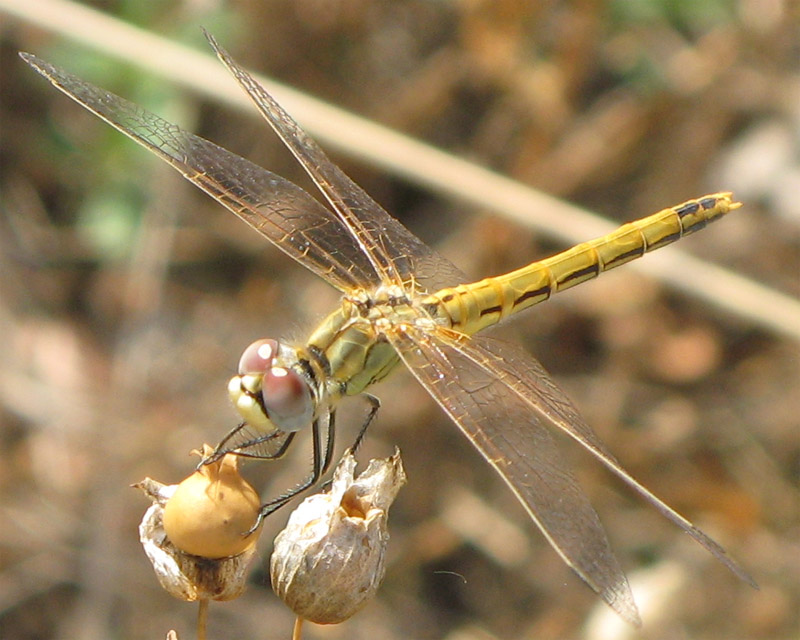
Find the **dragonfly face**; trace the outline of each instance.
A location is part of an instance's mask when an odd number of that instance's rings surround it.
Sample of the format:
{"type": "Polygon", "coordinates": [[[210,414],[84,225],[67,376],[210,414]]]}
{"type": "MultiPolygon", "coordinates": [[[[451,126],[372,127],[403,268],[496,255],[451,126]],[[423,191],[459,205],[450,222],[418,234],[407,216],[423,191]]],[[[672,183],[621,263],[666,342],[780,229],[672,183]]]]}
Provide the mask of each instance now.
{"type": "Polygon", "coordinates": [[[247,347],[240,359],[237,376],[231,379],[228,386],[230,399],[246,423],[262,434],[275,431],[294,432],[308,426],[313,419],[315,403],[312,382],[301,371],[296,351],[279,343],[273,339],[261,339],[247,347]]]}
{"type": "Polygon", "coordinates": [[[272,459],[282,456],[298,430],[311,423],[314,471],[302,485],[262,506],[262,517],[319,480],[332,458],[336,400],[363,392],[372,403],[371,418],[379,402],[365,391],[401,361],[506,483],[562,559],[623,618],[638,625],[639,617],[625,574],[614,556],[599,518],[563,460],[549,431],[556,430],[569,436],[742,579],[755,586],[751,577],[713,540],[643,486],[624,469],[534,357],[519,348],[475,333],[554,294],[700,229],[740,206],[725,192],[684,203],[622,226],[615,232],[501,276],[469,284],[458,269],[402,226],[341,171],[259,84],[208,35],[216,53],[325,196],[329,208],[288,181],[121,98],[100,89],[27,53],[21,56],[63,92],[174,167],[266,239],[342,292],[344,302],[310,336],[305,346],[289,347],[274,340],[258,340],[243,353],[239,375],[232,379],[228,391],[244,421],[221,442],[216,453],[232,450],[242,455],[272,459]],[[248,454],[247,446],[269,445],[266,455],[248,454]],[[236,438],[249,427],[257,433],[244,444],[236,438]]]}

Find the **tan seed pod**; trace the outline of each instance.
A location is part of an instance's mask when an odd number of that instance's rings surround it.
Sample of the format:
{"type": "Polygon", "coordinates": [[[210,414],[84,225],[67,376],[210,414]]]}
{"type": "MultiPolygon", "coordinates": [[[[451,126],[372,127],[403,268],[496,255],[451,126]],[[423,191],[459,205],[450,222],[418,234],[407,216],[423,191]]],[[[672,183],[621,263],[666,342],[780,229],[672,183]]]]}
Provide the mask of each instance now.
{"type": "Polygon", "coordinates": [[[256,550],[254,544],[238,555],[215,560],[188,554],[175,547],[166,535],[163,526],[164,507],[179,485],[165,485],[148,478],[133,486],[142,490],[152,501],[139,526],[140,540],[162,587],[173,596],[186,601],[229,600],[238,597],[245,588],[248,565],[256,550]]]}
{"type": "Polygon", "coordinates": [[[366,470],[354,481],[355,458],[347,452],[335,471],[329,492],[310,496],[293,512],[285,529],[277,536],[270,566],[272,585],[277,595],[300,617],[319,624],[334,624],[344,621],[358,611],[376,592],[385,574],[385,554],[389,536],[387,528],[388,509],[406,478],[398,450],[393,457],[381,460],[372,460],[366,470]]]}
{"type": "MultiPolygon", "coordinates": [[[[256,522],[261,501],[257,493],[241,476],[237,467],[238,457],[229,454],[217,461],[203,466],[180,483],[164,508],[163,521],[165,531],[173,544],[186,553],[212,559],[236,556],[257,542],[258,532],[246,535],[256,522]]],[[[209,447],[204,454],[211,453],[209,447]]]]}

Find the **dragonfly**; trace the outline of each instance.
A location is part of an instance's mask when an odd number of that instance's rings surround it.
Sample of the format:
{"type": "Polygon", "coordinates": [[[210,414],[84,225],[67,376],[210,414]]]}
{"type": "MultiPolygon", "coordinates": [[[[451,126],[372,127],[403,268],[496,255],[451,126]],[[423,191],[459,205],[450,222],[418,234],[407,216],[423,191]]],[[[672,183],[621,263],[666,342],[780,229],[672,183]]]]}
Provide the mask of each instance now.
{"type": "Polygon", "coordinates": [[[695,232],[740,206],[727,191],[688,201],[619,227],[616,231],[503,275],[470,283],[457,267],[406,229],[333,163],[322,150],[257,81],[206,32],[213,50],[324,196],[327,206],[293,183],[126,100],[82,80],[33,55],[21,53],[23,59],[69,97],[165,161],[284,252],[341,292],[341,303],[300,345],[262,338],[245,349],[227,391],[242,420],[218,445],[216,455],[231,451],[249,457],[276,459],[283,455],[298,432],[311,428],[313,468],[309,477],[296,488],[262,506],[261,518],[320,480],[333,458],[336,406],[344,397],[364,395],[372,405],[353,448],[360,442],[380,403],[367,390],[402,362],[510,488],[560,557],[620,616],[636,626],[642,624],[628,581],[610,546],[600,519],[558,451],[550,430],[566,433],[745,582],[757,586],[748,573],[716,542],[638,482],[621,465],[535,358],[517,346],[477,333],[560,292],[695,232]]]}

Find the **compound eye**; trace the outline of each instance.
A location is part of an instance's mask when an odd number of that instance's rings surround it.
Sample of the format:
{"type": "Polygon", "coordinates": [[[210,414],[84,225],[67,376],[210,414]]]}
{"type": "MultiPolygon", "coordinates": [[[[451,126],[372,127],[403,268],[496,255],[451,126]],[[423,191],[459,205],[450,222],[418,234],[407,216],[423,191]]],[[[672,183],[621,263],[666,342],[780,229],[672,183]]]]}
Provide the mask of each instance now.
{"type": "Polygon", "coordinates": [[[240,359],[238,369],[239,375],[256,374],[266,374],[272,366],[273,359],[277,356],[279,347],[277,341],[273,339],[262,339],[254,342],[245,349],[240,359]]]}
{"type": "Polygon", "coordinates": [[[313,415],[313,402],[308,383],[298,372],[292,369],[280,367],[273,367],[264,374],[262,385],[262,397],[267,414],[269,418],[277,428],[283,431],[296,431],[306,426],[311,422],[313,415]]]}

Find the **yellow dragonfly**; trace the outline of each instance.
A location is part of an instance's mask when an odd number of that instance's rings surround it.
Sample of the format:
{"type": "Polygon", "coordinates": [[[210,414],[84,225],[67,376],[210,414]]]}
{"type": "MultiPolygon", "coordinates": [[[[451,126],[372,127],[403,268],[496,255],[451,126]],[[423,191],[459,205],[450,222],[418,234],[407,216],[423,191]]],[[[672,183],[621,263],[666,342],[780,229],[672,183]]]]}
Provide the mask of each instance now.
{"type": "Polygon", "coordinates": [[[356,448],[380,403],[366,391],[402,361],[511,489],[561,558],[622,617],[637,626],[641,622],[625,575],[614,556],[598,516],[560,456],[548,429],[568,434],[678,526],[694,538],[740,578],[755,586],[752,579],[718,544],[628,474],[538,362],[521,349],[489,337],[474,334],[559,292],[698,230],[740,206],[725,192],[692,200],[624,225],[610,234],[500,276],[469,284],[459,270],[396,221],[338,168],[272,97],[207,34],[215,52],[326,197],[328,208],[294,184],[115,95],[98,88],[28,53],[20,56],[61,91],[163,159],[284,252],[340,290],[343,301],[301,345],[269,339],[257,341],[246,349],[227,391],[243,420],[217,447],[216,455],[231,450],[243,456],[273,459],[282,456],[298,431],[312,427],[313,471],[298,487],[262,506],[262,518],[319,480],[330,464],[333,452],[335,409],[342,397],[365,394],[373,405],[358,436],[356,448]]]}

